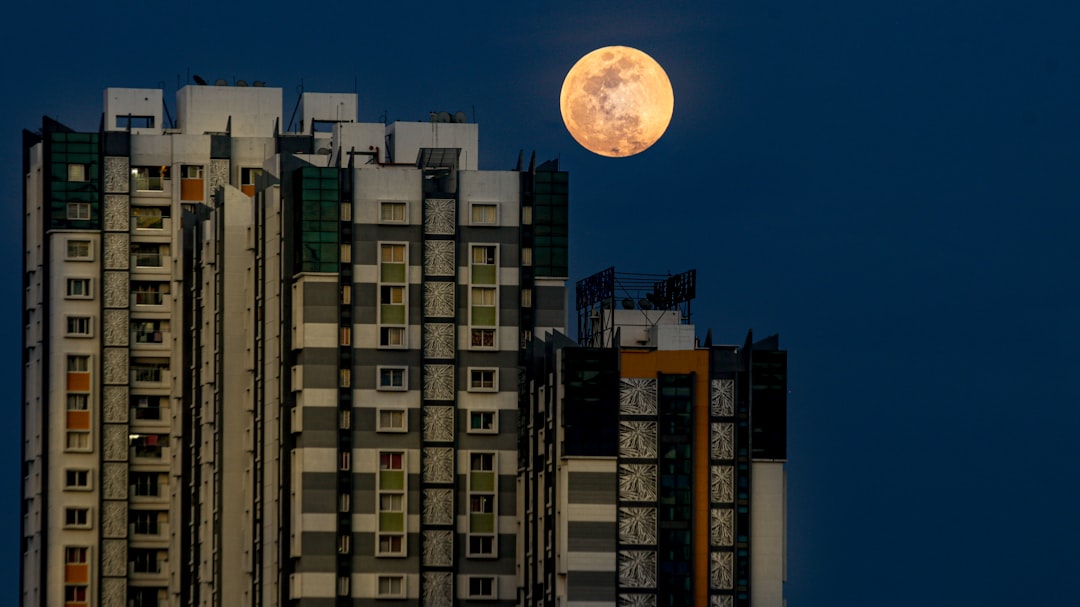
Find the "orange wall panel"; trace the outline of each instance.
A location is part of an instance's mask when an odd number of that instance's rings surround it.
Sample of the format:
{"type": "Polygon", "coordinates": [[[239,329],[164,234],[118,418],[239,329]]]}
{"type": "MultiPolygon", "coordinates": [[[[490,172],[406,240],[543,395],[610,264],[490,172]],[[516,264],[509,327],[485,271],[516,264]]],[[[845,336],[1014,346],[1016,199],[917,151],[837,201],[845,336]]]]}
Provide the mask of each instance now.
{"type": "Polygon", "coordinates": [[[90,430],[90,416],[88,411],[67,411],[67,429],[72,430],[90,430]]]}
{"type": "Polygon", "coordinates": [[[203,201],[204,179],[181,179],[181,201],[203,201]]]}
{"type": "Polygon", "coordinates": [[[67,390],[72,391],[80,391],[82,392],[89,391],[90,387],[90,373],[67,373],[67,390]]]}
{"type": "Polygon", "coordinates": [[[83,584],[88,583],[89,578],[88,571],[88,565],[84,564],[67,564],[65,567],[65,582],[75,584],[83,584]]]}

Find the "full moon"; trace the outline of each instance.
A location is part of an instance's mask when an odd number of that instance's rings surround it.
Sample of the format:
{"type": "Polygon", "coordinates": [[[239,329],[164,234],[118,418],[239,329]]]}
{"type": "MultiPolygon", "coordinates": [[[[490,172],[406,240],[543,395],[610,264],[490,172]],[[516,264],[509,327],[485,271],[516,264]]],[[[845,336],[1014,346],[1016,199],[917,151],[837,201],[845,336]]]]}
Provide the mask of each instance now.
{"type": "Polygon", "coordinates": [[[560,97],[560,109],[567,129],[577,142],[594,153],[610,157],[625,157],[637,154],[652,146],[665,132],[670,122],[674,103],[671,83],[663,68],[646,53],[630,47],[612,46],[598,49],[584,56],[571,68],[564,81],[560,97]]]}

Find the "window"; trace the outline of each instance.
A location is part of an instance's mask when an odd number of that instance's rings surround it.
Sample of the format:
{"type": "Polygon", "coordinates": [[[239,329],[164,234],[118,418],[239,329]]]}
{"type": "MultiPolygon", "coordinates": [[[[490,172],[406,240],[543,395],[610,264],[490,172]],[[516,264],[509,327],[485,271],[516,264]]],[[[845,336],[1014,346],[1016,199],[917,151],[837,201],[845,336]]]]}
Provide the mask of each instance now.
{"type": "Polygon", "coordinates": [[[532,308],[532,288],[521,288],[521,308],[532,308]]]}
{"type": "Polygon", "coordinates": [[[493,392],[497,390],[497,369],[480,369],[470,368],[469,373],[470,380],[469,387],[469,391],[486,392],[493,392]]]}
{"type": "Polygon", "coordinates": [[[67,394],[67,411],[84,411],[88,410],[88,404],[89,394],[67,394]]]}
{"type": "Polygon", "coordinates": [[[533,222],[533,208],[530,206],[521,206],[521,223],[524,225],[531,225],[533,222]]]}
{"type": "Polygon", "coordinates": [[[241,180],[241,189],[243,193],[249,196],[254,196],[257,181],[260,177],[262,173],[262,168],[245,167],[240,168],[241,180]]]}
{"type": "Polygon", "coordinates": [[[483,471],[487,471],[489,472],[494,470],[494,453],[471,453],[470,468],[472,472],[483,471]]]}
{"type": "Polygon", "coordinates": [[[378,390],[403,390],[407,389],[406,376],[406,367],[383,367],[378,367],[379,381],[378,390]]]}
{"type": "Polygon", "coordinates": [[[150,229],[159,230],[164,229],[164,219],[167,215],[167,210],[157,207],[132,207],[131,211],[135,229],[146,230],[150,229]]]}
{"type": "Polygon", "coordinates": [[[69,355],[67,358],[67,373],[85,373],[89,372],[89,355],[69,355]]]}
{"type": "Polygon", "coordinates": [[[495,329],[471,329],[471,346],[475,348],[495,348],[495,329]]]}
{"type": "Polygon", "coordinates": [[[494,536],[469,535],[469,556],[494,556],[494,536]]]}
{"type": "Polygon", "coordinates": [[[87,260],[91,259],[90,241],[82,240],[69,240],[67,243],[67,254],[66,256],[68,260],[87,260]]]}
{"type": "Polygon", "coordinates": [[[131,287],[134,298],[135,305],[160,305],[164,303],[164,296],[169,293],[169,284],[165,282],[132,282],[131,287]]]}
{"type": "Polygon", "coordinates": [[[383,223],[404,223],[406,220],[406,202],[380,202],[380,221],[383,223]]]}
{"type": "Polygon", "coordinates": [[[469,432],[476,433],[493,433],[497,432],[496,419],[496,411],[469,411],[469,432]]]}
{"type": "Polygon", "coordinates": [[[75,163],[67,165],[67,182],[84,182],[89,180],[89,168],[88,164],[75,163]]]}
{"type": "Polygon", "coordinates": [[[377,583],[377,598],[405,598],[405,580],[404,576],[379,576],[377,583]]]}
{"type": "Polygon", "coordinates": [[[138,420],[157,420],[161,419],[161,397],[157,396],[135,395],[131,400],[133,417],[138,420]]]}
{"type": "MultiPolygon", "coordinates": [[[[405,260],[405,245],[401,244],[382,244],[380,249],[381,253],[380,262],[386,264],[403,264],[405,260]]],[[[396,282],[403,282],[403,279],[396,282]]]]}
{"type": "Polygon", "coordinates": [[[181,179],[204,179],[204,167],[200,165],[181,165],[181,179]]]}
{"type": "Polygon", "coordinates": [[[496,579],[492,576],[470,576],[468,580],[468,597],[474,599],[483,598],[492,599],[496,598],[496,579]]]}
{"type": "Polygon", "coordinates": [[[131,480],[132,492],[134,496],[145,497],[160,497],[159,473],[153,472],[136,472],[131,474],[131,480]]]}
{"type": "Polygon", "coordinates": [[[351,410],[347,409],[339,410],[339,422],[338,429],[351,429],[351,410]]]}
{"type": "Polygon", "coordinates": [[[141,167],[131,167],[133,189],[137,191],[164,191],[164,181],[169,179],[169,166],[141,166],[141,167]]]}
{"type": "Polygon", "coordinates": [[[133,510],[131,513],[131,520],[132,530],[134,534],[147,535],[157,535],[160,533],[159,520],[159,513],[156,511],[149,511],[133,510]]]}
{"type": "Polygon", "coordinates": [[[70,606],[87,604],[87,586],[83,585],[65,585],[65,605],[70,606]]]}
{"type": "Polygon", "coordinates": [[[89,470],[72,470],[70,469],[65,471],[65,488],[70,489],[77,489],[88,490],[90,487],[90,474],[89,470]]]}
{"type": "Polygon", "coordinates": [[[380,534],[378,549],[380,555],[403,555],[403,537],[399,534],[380,534]]]}
{"type": "Polygon", "coordinates": [[[132,571],[136,573],[160,573],[159,552],[157,549],[149,549],[129,548],[129,556],[132,567],[132,571]]]}
{"type": "Polygon", "coordinates": [[[383,512],[403,512],[403,494],[380,494],[379,510],[383,512]]]}
{"type": "Polygon", "coordinates": [[[471,208],[471,224],[476,225],[492,225],[496,224],[497,218],[497,205],[493,204],[473,204],[471,208]]]}
{"type": "Polygon", "coordinates": [[[160,344],[164,343],[164,337],[170,327],[169,321],[165,320],[137,320],[132,323],[132,331],[135,343],[140,344],[160,344]]]}
{"type": "Polygon", "coordinates": [[[116,128],[123,129],[154,128],[155,121],[154,116],[116,115],[116,128]]]}
{"type": "Polygon", "coordinates": [[[89,527],[89,508],[70,507],[64,509],[64,526],[70,528],[85,528],[89,527]]]}
{"type": "Polygon", "coordinates": [[[405,344],[405,329],[402,327],[382,327],[380,330],[380,346],[397,347],[403,347],[405,344]]]}
{"type": "Polygon", "coordinates": [[[131,365],[132,378],[134,382],[159,384],[163,382],[168,374],[169,368],[167,363],[160,363],[138,362],[131,365]]]}
{"type": "Polygon", "coordinates": [[[68,202],[66,209],[66,218],[69,220],[76,220],[83,221],[91,219],[91,207],[90,203],[78,202],[68,202]]]}
{"type": "Polygon", "coordinates": [[[347,368],[339,370],[339,387],[346,388],[351,386],[351,370],[347,368]]]}
{"type": "Polygon", "coordinates": [[[68,430],[65,434],[65,449],[69,451],[89,451],[91,447],[90,444],[90,432],[81,430],[68,430]]]}
{"type": "Polygon", "coordinates": [[[338,576],[337,581],[337,592],[338,596],[349,596],[350,592],[350,588],[351,578],[348,576],[338,576]]]}
{"type": "Polygon", "coordinates": [[[531,247],[521,247],[521,265],[525,267],[531,266],[533,265],[532,258],[532,253],[533,251],[531,247]]]}
{"type": "Polygon", "coordinates": [[[156,244],[148,244],[136,243],[132,245],[132,253],[134,257],[134,264],[136,267],[159,268],[164,267],[164,262],[163,253],[168,255],[168,247],[156,244]]]}
{"type": "Polygon", "coordinates": [[[132,450],[132,456],[138,458],[161,459],[164,454],[163,449],[169,445],[169,436],[165,434],[129,434],[129,445],[132,450]]]}
{"type": "Polygon", "coordinates": [[[385,452],[380,453],[379,470],[402,470],[402,462],[403,454],[399,452],[385,452]]]}
{"type": "Polygon", "coordinates": [[[470,510],[471,513],[480,513],[489,514],[494,512],[494,497],[491,495],[473,495],[471,499],[470,510]]]}
{"type": "Polygon", "coordinates": [[[382,409],[378,410],[377,426],[376,430],[382,432],[403,432],[407,431],[407,411],[400,409],[382,409]]]}
{"type": "Polygon", "coordinates": [[[66,293],[68,298],[88,299],[91,298],[91,279],[87,278],[69,278],[66,282],[66,293]]]}
{"type": "Polygon", "coordinates": [[[66,332],[68,336],[90,337],[91,333],[90,324],[91,320],[90,317],[80,316],[72,316],[66,318],[66,332]]]}
{"type": "Polygon", "coordinates": [[[349,554],[351,551],[351,538],[348,534],[339,535],[338,552],[340,554],[349,554]]]}

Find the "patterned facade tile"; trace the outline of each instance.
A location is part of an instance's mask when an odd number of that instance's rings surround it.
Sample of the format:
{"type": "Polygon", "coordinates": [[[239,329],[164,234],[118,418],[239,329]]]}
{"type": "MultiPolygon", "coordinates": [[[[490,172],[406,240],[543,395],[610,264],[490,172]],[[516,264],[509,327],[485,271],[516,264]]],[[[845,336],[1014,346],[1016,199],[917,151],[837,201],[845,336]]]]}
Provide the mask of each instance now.
{"type": "Polygon", "coordinates": [[[715,508],[711,510],[710,519],[710,542],[713,546],[722,547],[731,547],[734,543],[734,510],[730,508],[715,508]]]}
{"type": "Polygon", "coordinates": [[[108,156],[104,158],[104,191],[108,193],[128,193],[130,189],[130,185],[131,175],[128,157],[112,157],[108,156]]]}
{"type": "Polygon", "coordinates": [[[712,595],[710,598],[710,607],[733,607],[733,596],[729,595],[712,595]]]}
{"type": "Polygon", "coordinates": [[[101,605],[123,605],[127,604],[127,586],[126,579],[122,578],[103,578],[101,581],[101,605]]]}
{"type": "Polygon", "coordinates": [[[423,550],[422,561],[424,566],[452,566],[453,562],[453,532],[449,530],[427,530],[422,533],[423,543],[423,550]]]}
{"type": "Polygon", "coordinates": [[[617,560],[619,588],[638,589],[643,588],[650,589],[656,587],[657,564],[657,556],[655,551],[647,550],[628,550],[619,552],[617,560]]]}
{"type": "Polygon", "coordinates": [[[435,489],[429,488],[423,490],[423,502],[422,523],[426,525],[448,525],[453,524],[454,508],[452,489],[435,489]]]}
{"type": "Polygon", "coordinates": [[[619,457],[627,458],[655,459],[657,455],[657,422],[629,421],[620,421],[619,426],[619,457]]]}
{"type": "Polygon", "coordinates": [[[455,326],[451,323],[426,323],[423,327],[423,349],[424,357],[430,359],[453,359],[455,354],[455,326]]]}
{"type": "Polygon", "coordinates": [[[734,444],[734,424],[725,422],[720,424],[715,422],[711,424],[711,457],[718,460],[723,459],[733,459],[735,451],[734,444]]]}
{"type": "Polygon", "coordinates": [[[715,503],[730,503],[734,502],[734,468],[731,466],[716,465],[711,467],[710,480],[710,494],[711,500],[715,503]]]}
{"type": "Polygon", "coordinates": [[[129,313],[127,309],[106,309],[103,313],[103,327],[102,331],[105,346],[127,346],[129,341],[130,328],[129,313]]]}
{"type": "Polygon", "coordinates": [[[619,498],[624,501],[633,501],[654,502],[657,498],[657,465],[645,464],[620,464],[618,481],[619,485],[619,498]]]}
{"type": "Polygon", "coordinates": [[[655,594],[630,593],[620,594],[618,598],[618,607],[656,607],[657,602],[655,594]]]}
{"type": "Polygon", "coordinates": [[[455,383],[454,379],[454,366],[447,364],[424,365],[424,377],[423,398],[427,400],[453,400],[455,383]]]}
{"type": "Polygon", "coordinates": [[[426,276],[453,276],[455,272],[455,242],[448,240],[429,240],[424,243],[424,272],[426,276]]]}
{"type": "Polygon", "coordinates": [[[121,501],[103,501],[101,504],[101,514],[100,521],[102,533],[102,537],[109,538],[122,538],[127,536],[128,517],[128,503],[121,501]]]}
{"type": "Polygon", "coordinates": [[[440,447],[424,447],[423,452],[422,476],[425,483],[452,483],[454,479],[453,456],[453,449],[440,447]]]}
{"type": "Polygon", "coordinates": [[[106,423],[123,423],[128,421],[128,413],[129,409],[128,394],[128,386],[106,386],[103,390],[103,418],[106,423]]]}
{"type": "Polygon", "coordinates": [[[456,200],[450,199],[425,199],[424,204],[424,234],[429,235],[454,235],[456,227],[456,200]]]}
{"type": "Polygon", "coordinates": [[[711,390],[710,401],[711,415],[715,417],[729,417],[734,415],[734,380],[726,379],[715,379],[711,381],[711,390]]]}
{"type": "MultiPolygon", "coordinates": [[[[427,280],[424,284],[424,316],[429,317],[451,318],[455,317],[455,283],[447,281],[437,282],[427,280]]],[[[435,241],[439,242],[449,242],[454,244],[450,241],[435,241]]]]}
{"type": "Polygon", "coordinates": [[[129,354],[127,348],[105,348],[103,352],[103,372],[105,384],[127,384],[129,377],[129,354]]]}
{"type": "Polygon", "coordinates": [[[104,293],[103,294],[105,308],[117,308],[128,309],[131,299],[129,276],[128,272],[124,271],[109,271],[104,273],[103,284],[104,293]]]}
{"type": "Polygon", "coordinates": [[[621,507],[618,513],[619,541],[624,544],[655,545],[657,541],[657,512],[656,508],[638,507],[621,507]]]}
{"type": "Polygon", "coordinates": [[[104,252],[103,256],[104,268],[107,270],[125,270],[129,268],[131,251],[130,246],[130,238],[128,233],[105,233],[103,236],[103,246],[104,252]]]}
{"type": "MultiPolygon", "coordinates": [[[[127,576],[127,567],[126,540],[103,540],[101,543],[101,572],[103,576],[127,576]]],[[[121,578],[122,587],[126,592],[126,579],[121,578]]],[[[126,603],[122,601],[118,603],[105,603],[108,605],[123,605],[126,603]]]]}
{"type": "Polygon", "coordinates": [[[208,172],[208,196],[212,197],[216,193],[218,189],[227,185],[230,183],[230,161],[226,159],[211,159],[208,172]]]}
{"type": "Polygon", "coordinates": [[[422,604],[428,607],[451,607],[453,600],[453,591],[452,574],[449,572],[424,572],[422,582],[422,604]]]}
{"type": "Polygon", "coordinates": [[[454,438],[454,408],[447,406],[426,406],[423,410],[423,436],[425,441],[440,442],[452,442],[454,438]]]}
{"type": "Polygon", "coordinates": [[[710,585],[712,589],[719,590],[730,590],[733,586],[733,552],[712,552],[710,556],[710,585]]]}
{"type": "Polygon", "coordinates": [[[131,223],[128,196],[117,194],[108,194],[104,196],[104,202],[103,223],[105,231],[109,231],[128,232],[131,228],[131,223]]]}
{"type": "Polygon", "coordinates": [[[122,462],[128,460],[129,440],[128,426],[125,424],[104,424],[102,432],[102,449],[103,459],[107,461],[122,462]]]}
{"type": "Polygon", "coordinates": [[[101,473],[102,497],[107,500],[122,500],[128,498],[128,469],[126,464],[115,462],[106,462],[102,464],[101,473]]]}
{"type": "Polygon", "coordinates": [[[657,400],[656,379],[626,378],[620,378],[620,413],[624,415],[657,415],[657,400]]]}

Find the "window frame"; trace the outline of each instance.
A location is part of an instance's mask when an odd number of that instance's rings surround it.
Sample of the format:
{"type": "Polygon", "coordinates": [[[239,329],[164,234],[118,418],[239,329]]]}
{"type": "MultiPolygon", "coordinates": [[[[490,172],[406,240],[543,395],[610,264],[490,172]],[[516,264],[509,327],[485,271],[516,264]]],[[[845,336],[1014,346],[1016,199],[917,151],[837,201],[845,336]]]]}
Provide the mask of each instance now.
{"type": "Polygon", "coordinates": [[[376,369],[376,389],[380,391],[408,391],[408,367],[395,365],[379,365],[376,369]],[[399,386],[392,383],[384,383],[384,373],[388,373],[400,372],[400,376],[401,382],[399,386]]]}
{"type": "Polygon", "coordinates": [[[65,337],[88,338],[93,336],[92,325],[92,316],[82,315],[67,315],[65,318],[65,337]],[[72,331],[73,323],[85,325],[85,327],[76,327],[76,329],[85,328],[85,331],[72,331]]]}
{"type": "Polygon", "coordinates": [[[91,518],[91,507],[72,506],[64,508],[64,519],[63,527],[66,529],[88,529],[92,527],[91,518]],[[76,521],[72,522],[73,517],[76,521]],[[79,521],[80,517],[83,520],[79,521]]]}
{"type": "Polygon", "coordinates": [[[407,596],[407,577],[404,575],[377,575],[376,583],[375,587],[376,591],[376,598],[381,599],[405,599],[407,596]],[[397,582],[398,586],[396,593],[391,589],[384,591],[382,584],[384,580],[390,582],[397,582]]]}
{"type": "Polygon", "coordinates": [[[92,241],[72,238],[67,240],[65,255],[65,260],[72,261],[93,261],[93,250],[92,241]],[[74,255],[72,252],[73,245],[85,245],[86,251],[85,255],[74,255]]]}
{"type": "Polygon", "coordinates": [[[79,468],[66,468],[64,479],[64,490],[71,491],[91,491],[93,487],[91,470],[79,468]],[[75,484],[71,475],[76,475],[74,480],[79,481],[78,475],[82,474],[82,480],[85,484],[75,484]]]}
{"type": "Polygon", "coordinates": [[[89,221],[92,217],[92,210],[91,203],[87,202],[68,202],[66,208],[65,216],[68,221],[89,221]]]}
{"type": "Polygon", "coordinates": [[[471,600],[487,600],[494,601],[498,599],[498,577],[491,575],[467,575],[466,580],[465,589],[467,598],[471,600]],[[482,582],[486,581],[490,583],[489,593],[484,594],[474,593],[473,582],[482,582]]]}
{"type": "Polygon", "coordinates": [[[467,433],[476,434],[498,434],[498,410],[489,410],[473,409],[468,411],[468,420],[467,433]],[[490,427],[476,427],[473,423],[474,418],[481,418],[484,416],[490,416],[490,427]]]}
{"type": "Polygon", "coordinates": [[[472,392],[492,393],[499,391],[499,369],[496,367],[468,367],[468,387],[467,391],[472,392]],[[484,385],[489,383],[484,379],[485,375],[490,373],[490,385],[484,385]]]}
{"type": "Polygon", "coordinates": [[[476,202],[470,204],[470,212],[469,217],[471,226],[486,227],[495,226],[499,226],[499,204],[491,202],[476,202]],[[490,218],[477,218],[478,211],[482,212],[486,211],[490,211],[490,218]]]}
{"type": "Polygon", "coordinates": [[[408,432],[408,409],[402,408],[381,407],[376,410],[376,432],[391,433],[404,433],[408,432]],[[401,425],[398,427],[383,424],[383,413],[390,414],[399,414],[401,419],[401,425]]]}
{"type": "Polygon", "coordinates": [[[407,201],[388,200],[379,202],[379,212],[378,223],[383,224],[395,224],[399,225],[408,223],[408,205],[407,201]],[[390,218],[387,218],[387,209],[391,209],[390,218]],[[396,210],[400,210],[400,218],[396,217],[396,210]]]}
{"type": "Polygon", "coordinates": [[[65,299],[89,300],[93,298],[93,285],[92,278],[88,277],[67,277],[65,283],[65,299]],[[76,285],[83,285],[79,288],[72,288],[76,285]]]}

